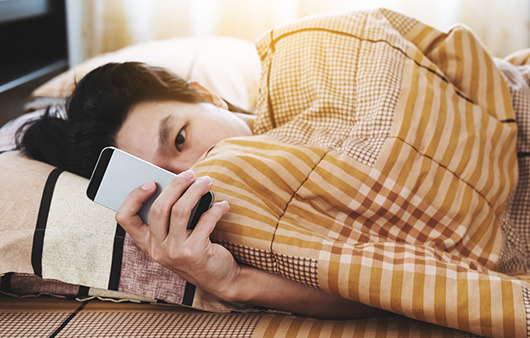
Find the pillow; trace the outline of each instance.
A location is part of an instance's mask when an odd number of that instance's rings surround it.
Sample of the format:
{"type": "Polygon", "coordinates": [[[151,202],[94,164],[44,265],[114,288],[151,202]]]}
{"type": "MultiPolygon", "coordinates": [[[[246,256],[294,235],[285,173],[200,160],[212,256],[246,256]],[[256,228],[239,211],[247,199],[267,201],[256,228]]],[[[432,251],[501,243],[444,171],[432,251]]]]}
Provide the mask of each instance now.
{"type": "MultiPolygon", "coordinates": [[[[363,303],[422,320],[487,335],[493,332],[526,332],[527,313],[524,304],[530,301],[528,284],[494,271],[502,239],[497,224],[515,180],[515,129],[509,94],[499,73],[492,65],[490,70],[501,91],[485,85],[480,92],[459,76],[470,76],[472,69],[454,75],[453,62],[478,56],[452,48],[463,35],[486,64],[489,60],[470,33],[458,28],[447,36],[395,13],[373,11],[335,17],[317,17],[275,30],[261,39],[265,75],[259,105],[265,119],[259,125],[264,135],[226,140],[212,150],[206,159],[195,166],[198,175],[208,174],[213,178],[216,197],[230,201],[231,211],[219,224],[212,238],[228,246],[239,261],[363,303]],[[342,111],[353,127],[364,121],[366,128],[350,128],[359,142],[364,134],[376,128],[383,132],[382,144],[368,145],[353,141],[348,148],[344,141],[357,140],[346,133],[336,139],[335,112],[342,111]],[[484,177],[473,173],[475,161],[460,169],[469,157],[481,153],[476,147],[490,155],[481,161],[484,177]],[[467,118],[479,117],[466,128],[454,128],[454,135],[443,132],[452,121],[460,127],[461,109],[468,113],[467,118]],[[508,289],[510,297],[502,298],[507,311],[492,311],[496,301],[508,289]],[[312,119],[320,113],[328,113],[330,123],[318,126],[312,119]],[[358,100],[346,111],[340,104],[352,97],[358,100]],[[292,103],[290,91],[301,91],[300,100],[292,103]],[[329,81],[328,71],[345,82],[329,81]],[[492,176],[506,184],[487,184],[492,176]],[[345,63],[321,62],[320,57],[333,61],[336,57],[345,63]],[[495,136],[474,131],[497,130],[495,136]],[[400,71],[388,73],[388,63],[400,71]],[[450,161],[458,155],[464,158],[461,162],[450,161]],[[456,55],[446,60],[447,49],[456,55]],[[433,146],[451,140],[447,147],[433,146]],[[443,108],[429,110],[435,102],[443,108]],[[447,322],[446,314],[457,319],[447,322]],[[485,222],[475,222],[479,214],[485,222]],[[296,133],[298,127],[309,133],[296,133]],[[497,104],[507,109],[494,110],[497,104]],[[476,142],[461,148],[471,139],[476,142]],[[317,51],[313,56],[303,50],[317,51]],[[381,108],[386,114],[379,120],[381,108]],[[486,321],[484,327],[474,325],[486,321]]],[[[29,192],[28,203],[16,212],[29,220],[21,225],[8,209],[0,238],[0,250],[10,251],[13,262],[0,262],[0,272],[32,272],[43,277],[86,286],[134,293],[155,299],[210,309],[228,310],[238,304],[224,304],[206,296],[192,286],[152,264],[105,211],[92,209],[83,195],[87,180],[50,168],[41,168],[40,178],[27,187],[24,178],[34,176],[13,152],[0,155],[0,171],[6,174],[3,202],[14,208],[25,201],[22,196],[29,192]],[[10,194],[17,194],[17,202],[10,202],[10,194]]]]}
{"type": "Polygon", "coordinates": [[[131,46],[115,52],[95,57],[57,76],[34,91],[28,109],[34,110],[10,122],[0,129],[0,216],[0,261],[1,291],[11,294],[49,294],[84,297],[104,297],[181,304],[205,310],[226,311],[249,309],[235,304],[226,304],[206,294],[151,260],[143,253],[116,223],[114,213],[91,202],[85,195],[88,180],[66,172],[62,172],[49,165],[22,157],[15,151],[14,134],[20,125],[39,116],[49,109],[56,114],[64,114],[64,98],[70,94],[76,81],[91,70],[107,62],[140,61],[167,68],[187,79],[197,81],[209,89],[218,93],[233,104],[252,111],[255,107],[260,73],[259,59],[252,43],[228,37],[215,37],[206,39],[180,38],[156,41],[131,46]]]}
{"type": "Polygon", "coordinates": [[[108,62],[140,61],[156,66],[167,68],[185,79],[199,82],[205,87],[217,93],[230,102],[245,109],[253,111],[256,105],[260,71],[260,63],[254,45],[247,41],[229,37],[191,38],[177,38],[153,41],[132,45],[116,51],[94,57],[57,76],[36,89],[32,94],[35,97],[64,97],[69,95],[73,89],[76,82],[93,69],[108,62]]]}
{"type": "Polygon", "coordinates": [[[1,290],[6,293],[23,295],[44,293],[62,296],[99,297],[179,304],[204,310],[227,311],[252,309],[238,304],[227,304],[201,291],[172,272],[151,260],[134,242],[115,221],[114,212],[90,201],[86,196],[87,179],[55,168],[45,163],[27,159],[14,151],[0,154],[0,170],[3,174],[1,179],[0,204],[0,257],[1,290]]]}
{"type": "Polygon", "coordinates": [[[37,118],[51,107],[53,113],[64,115],[64,98],[70,95],[77,81],[92,70],[109,62],[141,61],[151,65],[163,67],[190,81],[197,81],[210,90],[214,91],[233,104],[251,112],[255,110],[257,103],[257,98],[261,66],[255,47],[251,42],[235,38],[221,36],[205,38],[176,38],[146,42],[132,45],[116,51],[96,56],[51,79],[33,91],[25,107],[26,112],[31,112],[9,122],[0,129],[0,152],[13,149],[15,144],[13,135],[21,124],[31,119],[37,118]]]}
{"type": "Polygon", "coordinates": [[[50,100],[39,100],[39,103],[42,107],[28,112],[10,121],[0,128],[0,153],[7,151],[16,150],[16,143],[15,136],[20,127],[21,127],[26,123],[35,119],[37,119],[47,111],[50,115],[61,116],[65,117],[65,98],[57,98],[52,101],[50,100]]]}

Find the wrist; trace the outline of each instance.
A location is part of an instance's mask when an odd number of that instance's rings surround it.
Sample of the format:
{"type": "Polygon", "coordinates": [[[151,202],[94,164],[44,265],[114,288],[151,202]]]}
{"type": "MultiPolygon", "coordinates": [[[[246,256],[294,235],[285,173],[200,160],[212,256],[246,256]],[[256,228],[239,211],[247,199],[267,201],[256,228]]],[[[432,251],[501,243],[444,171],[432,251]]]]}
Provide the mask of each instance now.
{"type": "Polygon", "coordinates": [[[237,264],[237,268],[232,272],[231,271],[232,276],[222,285],[217,285],[219,286],[215,292],[212,292],[215,296],[224,301],[229,302],[236,302],[239,294],[239,289],[240,281],[243,269],[241,265],[237,264]]]}
{"type": "Polygon", "coordinates": [[[253,288],[249,287],[249,285],[252,285],[252,276],[257,270],[251,267],[238,265],[238,270],[236,274],[231,283],[220,292],[219,297],[223,300],[229,302],[242,302],[246,303],[252,300],[252,296],[250,294],[253,288]]]}

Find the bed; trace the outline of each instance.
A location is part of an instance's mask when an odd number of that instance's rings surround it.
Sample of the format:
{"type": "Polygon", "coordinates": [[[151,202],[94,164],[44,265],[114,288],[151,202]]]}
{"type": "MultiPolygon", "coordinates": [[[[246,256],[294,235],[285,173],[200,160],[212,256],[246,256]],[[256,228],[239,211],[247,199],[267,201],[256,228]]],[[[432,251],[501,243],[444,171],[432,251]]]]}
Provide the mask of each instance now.
{"type": "Polygon", "coordinates": [[[530,105],[528,50],[501,60],[491,58],[470,30],[460,25],[445,34],[405,16],[384,9],[310,18],[269,31],[254,45],[232,38],[172,39],[133,46],[88,60],[37,89],[27,107],[31,111],[2,128],[0,215],[1,293],[21,299],[1,298],[0,334],[29,334],[43,315],[55,320],[44,334],[84,335],[88,324],[93,334],[143,332],[189,336],[469,336],[529,336],[530,318],[528,202],[528,120],[530,105]],[[26,121],[48,110],[63,115],[65,98],[78,78],[101,63],[134,60],[166,67],[188,79],[196,80],[231,102],[258,114],[255,138],[226,140],[193,169],[214,179],[216,197],[229,200],[232,212],[219,224],[212,238],[227,247],[240,262],[388,311],[394,314],[371,319],[340,321],[317,320],[247,305],[221,302],[150,260],[115,221],[113,213],[90,202],[85,195],[87,179],[20,156],[13,145],[13,132],[26,121]],[[27,297],[41,295],[76,299],[81,303],[38,297],[38,308],[27,297]],[[335,114],[348,114],[350,125],[335,124],[335,114]],[[321,111],[331,112],[328,120],[314,122],[321,111]]]}

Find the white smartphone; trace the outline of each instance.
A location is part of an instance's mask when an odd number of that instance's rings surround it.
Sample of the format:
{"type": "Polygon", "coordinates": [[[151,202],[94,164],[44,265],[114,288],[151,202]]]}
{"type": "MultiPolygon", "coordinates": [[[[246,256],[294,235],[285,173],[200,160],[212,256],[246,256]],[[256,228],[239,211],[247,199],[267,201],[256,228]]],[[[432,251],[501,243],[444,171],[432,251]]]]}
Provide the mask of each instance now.
{"type": "MultiPolygon", "coordinates": [[[[106,147],[102,151],[91,176],[87,191],[87,196],[95,202],[112,210],[117,211],[120,206],[130,192],[143,184],[147,182],[154,181],[157,186],[157,190],[143,205],[138,213],[144,223],[149,224],[149,211],[154,200],[159,196],[161,192],[169,183],[175,174],[114,147],[106,147]]],[[[197,223],[201,215],[210,208],[213,200],[213,193],[210,191],[203,196],[193,209],[188,222],[187,229],[193,229],[197,223]]]]}

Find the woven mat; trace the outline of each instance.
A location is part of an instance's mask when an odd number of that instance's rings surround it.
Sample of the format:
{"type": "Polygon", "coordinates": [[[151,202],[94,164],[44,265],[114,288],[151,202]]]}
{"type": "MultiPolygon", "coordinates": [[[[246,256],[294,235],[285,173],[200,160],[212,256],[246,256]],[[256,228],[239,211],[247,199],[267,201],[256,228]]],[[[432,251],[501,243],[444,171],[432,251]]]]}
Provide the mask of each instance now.
{"type": "Polygon", "coordinates": [[[384,317],[360,320],[332,321],[265,312],[251,313],[208,313],[182,307],[162,305],[127,303],[117,303],[95,300],[81,302],[73,300],[44,297],[19,299],[0,295],[0,337],[283,337],[287,336],[308,337],[361,337],[365,336],[394,337],[399,335],[412,336],[420,336],[467,337],[465,333],[397,316],[384,317]]]}

